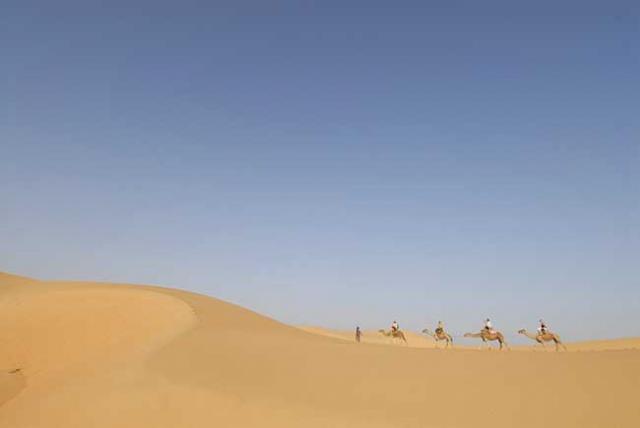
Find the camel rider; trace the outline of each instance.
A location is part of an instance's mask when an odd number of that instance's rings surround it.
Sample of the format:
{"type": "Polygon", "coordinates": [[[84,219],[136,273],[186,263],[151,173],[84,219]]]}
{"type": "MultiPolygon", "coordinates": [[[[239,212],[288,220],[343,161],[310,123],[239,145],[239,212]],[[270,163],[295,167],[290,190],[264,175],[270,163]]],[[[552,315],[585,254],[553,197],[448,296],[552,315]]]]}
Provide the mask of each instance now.
{"type": "Polygon", "coordinates": [[[396,333],[399,329],[399,325],[398,325],[397,321],[394,320],[391,326],[391,329],[392,333],[396,333]]]}
{"type": "Polygon", "coordinates": [[[543,335],[547,333],[548,331],[548,329],[545,323],[541,318],[539,321],[539,323],[540,325],[537,330],[539,335],[543,335]]]}
{"type": "Polygon", "coordinates": [[[489,332],[491,332],[493,331],[493,327],[490,319],[488,317],[485,321],[484,328],[486,330],[489,332]]]}
{"type": "Polygon", "coordinates": [[[442,321],[438,321],[438,324],[435,331],[436,334],[440,334],[444,332],[444,325],[442,321]]]}

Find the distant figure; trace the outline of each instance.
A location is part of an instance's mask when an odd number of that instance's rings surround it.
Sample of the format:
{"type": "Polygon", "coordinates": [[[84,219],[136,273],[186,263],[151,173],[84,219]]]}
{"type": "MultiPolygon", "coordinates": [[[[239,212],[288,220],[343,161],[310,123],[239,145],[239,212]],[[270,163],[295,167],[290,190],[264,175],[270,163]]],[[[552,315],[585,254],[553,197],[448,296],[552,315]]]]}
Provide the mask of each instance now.
{"type": "Polygon", "coordinates": [[[444,331],[444,324],[442,321],[438,321],[437,328],[436,326],[435,333],[438,335],[443,333],[444,331]]]}
{"type": "Polygon", "coordinates": [[[493,327],[490,319],[488,318],[485,320],[484,329],[490,332],[494,331],[493,330],[493,327]]]}
{"type": "Polygon", "coordinates": [[[393,334],[394,333],[398,332],[399,328],[398,322],[394,320],[391,326],[391,330],[393,334]]]}
{"type": "Polygon", "coordinates": [[[358,325],[356,328],[355,335],[356,342],[360,343],[359,342],[361,341],[361,336],[362,334],[360,329],[358,325]]]}
{"type": "Polygon", "coordinates": [[[548,331],[548,329],[545,323],[541,318],[539,321],[538,333],[539,335],[543,335],[547,333],[548,331]]]}

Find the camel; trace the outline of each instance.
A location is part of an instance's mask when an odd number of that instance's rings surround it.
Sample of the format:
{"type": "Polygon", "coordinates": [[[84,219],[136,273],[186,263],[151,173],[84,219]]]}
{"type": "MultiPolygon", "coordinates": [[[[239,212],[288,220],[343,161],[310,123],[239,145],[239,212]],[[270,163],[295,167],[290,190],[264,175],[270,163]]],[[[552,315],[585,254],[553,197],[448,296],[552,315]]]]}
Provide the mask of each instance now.
{"type": "Polygon", "coordinates": [[[393,338],[394,339],[399,339],[405,343],[406,344],[408,344],[407,340],[404,334],[401,330],[391,331],[392,330],[386,331],[382,329],[381,328],[378,332],[384,336],[393,338]]]}
{"type": "Polygon", "coordinates": [[[440,341],[446,341],[445,349],[446,348],[450,345],[453,347],[453,337],[442,329],[438,330],[437,328],[436,333],[433,332],[428,329],[424,329],[423,328],[422,333],[426,334],[432,337],[436,342],[436,348],[437,346],[437,342],[440,341]]]}
{"type": "Polygon", "coordinates": [[[560,345],[566,351],[567,349],[560,339],[559,335],[548,331],[546,333],[542,334],[539,333],[534,335],[530,333],[526,329],[522,329],[517,332],[541,344],[545,349],[545,342],[553,341],[555,344],[556,351],[560,351],[560,345]]]}
{"type": "Polygon", "coordinates": [[[499,349],[502,350],[504,345],[508,350],[509,348],[507,344],[502,333],[498,331],[483,329],[478,333],[465,333],[463,337],[481,338],[484,343],[488,345],[488,341],[493,341],[497,340],[500,346],[499,349]]]}

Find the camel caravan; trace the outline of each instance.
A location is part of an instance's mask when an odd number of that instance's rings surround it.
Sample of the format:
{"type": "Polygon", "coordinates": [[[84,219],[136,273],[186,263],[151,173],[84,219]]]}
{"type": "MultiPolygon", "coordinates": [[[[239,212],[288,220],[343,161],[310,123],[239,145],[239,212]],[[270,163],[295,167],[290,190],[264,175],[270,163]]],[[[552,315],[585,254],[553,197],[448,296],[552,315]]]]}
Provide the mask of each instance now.
{"type": "MultiPolygon", "coordinates": [[[[531,333],[524,329],[519,329],[517,333],[525,336],[546,348],[545,342],[554,342],[556,351],[567,350],[566,346],[562,342],[559,335],[548,330],[544,321],[540,320],[540,324],[535,333],[531,333]]],[[[487,318],[482,329],[478,332],[474,333],[465,333],[462,337],[469,338],[477,338],[481,339],[488,349],[491,349],[490,342],[498,341],[499,350],[506,349],[510,349],[506,341],[503,333],[493,328],[491,320],[487,318]]],[[[432,338],[435,342],[437,348],[439,342],[445,342],[444,348],[453,347],[454,340],[452,335],[446,332],[442,321],[439,321],[434,332],[427,328],[423,329],[422,333],[432,338]]],[[[406,336],[399,326],[397,322],[393,321],[389,330],[382,329],[378,330],[379,334],[392,339],[393,343],[400,343],[408,346],[408,341],[406,336]]],[[[360,341],[360,332],[358,327],[356,335],[358,341],[360,341]]]]}

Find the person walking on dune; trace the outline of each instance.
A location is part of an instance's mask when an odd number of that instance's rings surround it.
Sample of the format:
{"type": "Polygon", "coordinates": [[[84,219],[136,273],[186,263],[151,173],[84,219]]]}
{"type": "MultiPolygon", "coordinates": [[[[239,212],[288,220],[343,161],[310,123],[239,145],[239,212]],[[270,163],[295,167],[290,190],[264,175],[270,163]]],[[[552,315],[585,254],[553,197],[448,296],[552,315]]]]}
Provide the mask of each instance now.
{"type": "Polygon", "coordinates": [[[356,342],[358,342],[358,344],[361,340],[361,336],[362,334],[359,326],[356,327],[355,336],[356,342]]]}

